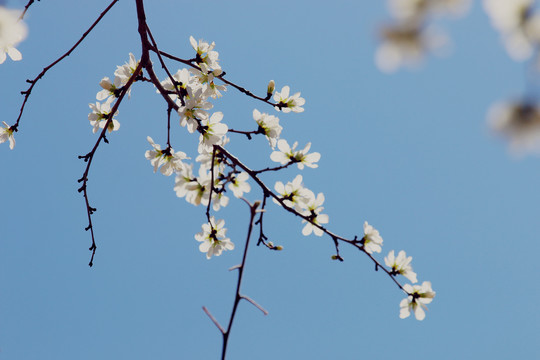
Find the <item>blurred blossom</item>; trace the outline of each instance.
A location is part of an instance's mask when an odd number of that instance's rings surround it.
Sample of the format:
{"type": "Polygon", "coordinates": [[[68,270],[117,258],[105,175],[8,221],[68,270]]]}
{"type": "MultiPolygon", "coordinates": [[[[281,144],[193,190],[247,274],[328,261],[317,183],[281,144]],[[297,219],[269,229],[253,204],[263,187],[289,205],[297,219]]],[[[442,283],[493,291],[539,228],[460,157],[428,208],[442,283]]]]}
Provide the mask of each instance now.
{"type": "Polygon", "coordinates": [[[540,153],[540,106],[529,101],[521,100],[521,101],[501,103],[493,105],[488,114],[488,121],[491,127],[497,132],[508,139],[511,151],[519,154],[530,153],[540,153]]]}
{"type": "Polygon", "coordinates": [[[462,15],[466,13],[470,7],[470,0],[389,0],[389,8],[393,16],[399,19],[421,18],[432,15],[462,15]]]}
{"type": "Polygon", "coordinates": [[[421,62],[426,54],[442,48],[448,41],[447,37],[441,32],[433,27],[424,27],[420,23],[412,21],[386,26],[382,28],[380,35],[382,42],[377,51],[375,59],[377,65],[381,71],[388,72],[393,72],[400,68],[405,66],[409,67],[417,65],[421,62]]]}
{"type": "Polygon", "coordinates": [[[525,60],[531,57],[534,52],[534,48],[540,43],[540,15],[533,11],[534,2],[531,0],[484,0],[483,4],[486,12],[490,18],[492,25],[501,32],[502,39],[509,54],[514,60],[525,60]]]}
{"type": "Polygon", "coordinates": [[[0,65],[6,60],[6,54],[14,61],[18,61],[22,59],[22,55],[15,47],[26,38],[28,30],[24,22],[18,20],[21,12],[17,10],[10,10],[0,5],[0,65]]]}

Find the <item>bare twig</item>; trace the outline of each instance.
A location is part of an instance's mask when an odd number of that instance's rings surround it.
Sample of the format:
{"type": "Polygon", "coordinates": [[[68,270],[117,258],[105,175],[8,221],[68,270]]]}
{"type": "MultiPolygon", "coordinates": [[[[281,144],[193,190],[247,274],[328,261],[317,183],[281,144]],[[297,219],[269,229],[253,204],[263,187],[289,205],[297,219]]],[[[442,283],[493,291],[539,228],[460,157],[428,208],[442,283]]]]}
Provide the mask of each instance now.
{"type": "MultiPolygon", "coordinates": [[[[29,0],[27,4],[26,4],[22,13],[19,18],[19,21],[23,19],[30,6],[34,3],[35,0],[29,0]]],[[[39,1],[41,0],[36,0],[39,1]]]]}
{"type": "MultiPolygon", "coordinates": [[[[101,20],[105,15],[119,0],[113,0],[109,5],[100,15],[88,29],[75,44],[69,50],[56,60],[41,71],[41,73],[31,80],[27,78],[26,82],[30,84],[30,87],[25,91],[20,92],[24,97],[23,103],[20,109],[20,112],[15,124],[13,126],[14,131],[18,131],[18,126],[24,110],[25,106],[32,91],[37,82],[44,76],[46,72],[72,53],[101,20]]],[[[27,6],[31,5],[32,1],[27,5],[27,6]]]]}

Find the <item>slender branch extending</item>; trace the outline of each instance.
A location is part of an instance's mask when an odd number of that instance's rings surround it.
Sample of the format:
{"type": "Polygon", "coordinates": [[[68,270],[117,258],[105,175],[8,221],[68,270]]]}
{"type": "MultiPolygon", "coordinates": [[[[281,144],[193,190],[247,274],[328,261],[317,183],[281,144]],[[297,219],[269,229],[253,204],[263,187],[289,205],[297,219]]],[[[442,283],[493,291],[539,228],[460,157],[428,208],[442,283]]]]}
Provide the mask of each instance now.
{"type": "Polygon", "coordinates": [[[89,203],[87,189],[88,176],[93,158],[102,140],[107,142],[105,134],[109,127],[109,125],[112,121],[114,116],[124,97],[127,93],[140,72],[142,68],[142,62],[140,62],[132,75],[126,84],[122,89],[117,100],[108,115],[104,126],[94,146],[90,152],[83,156],[79,156],[79,158],[84,160],[87,164],[82,177],[78,181],[80,184],[82,181],[82,186],[77,190],[83,193],[86,205],[89,224],[85,229],[91,231],[92,244],[89,250],[92,251],[91,259],[88,266],[92,267],[96,249],[96,245],[91,216],[96,209],[91,207],[89,203]]]}
{"type": "MultiPolygon", "coordinates": [[[[222,81],[248,96],[261,101],[275,107],[281,108],[284,106],[277,103],[270,102],[267,97],[260,97],[256,95],[244,88],[224,78],[225,73],[221,73],[223,74],[215,77],[222,81]]],[[[181,59],[173,55],[167,53],[163,51],[159,51],[160,54],[170,59],[187,65],[199,70],[201,70],[200,67],[195,64],[190,60],[181,59]]]]}
{"type": "MultiPolygon", "coordinates": [[[[401,290],[408,294],[410,294],[404,290],[403,286],[397,281],[392,273],[388,270],[368,252],[364,248],[360,240],[355,237],[354,239],[347,239],[332,232],[320,224],[313,222],[310,217],[302,214],[287,205],[282,198],[270,190],[262,180],[257,177],[257,172],[251,169],[245,165],[238,159],[222,147],[221,146],[217,146],[221,153],[234,163],[237,166],[247,172],[250,176],[259,186],[264,192],[266,194],[273,198],[287,211],[309,222],[314,226],[320,229],[332,238],[334,242],[341,241],[350,244],[365,254],[374,262],[376,269],[382,269],[393,281],[401,290]]],[[[338,252],[339,259],[341,257],[338,252]]]]}
{"type": "MultiPolygon", "coordinates": [[[[28,99],[33,89],[36,84],[46,73],[49,70],[73,52],[101,20],[106,14],[119,0],[113,0],[88,29],[74,45],[65,53],[59,58],[49,65],[43,69],[41,73],[31,80],[27,78],[26,82],[30,84],[30,86],[26,91],[22,91],[21,94],[25,96],[21,107],[20,112],[15,124],[10,128],[15,131],[18,131],[18,126],[28,99]]],[[[28,7],[31,5],[32,1],[29,1],[28,7]]]]}
{"type": "Polygon", "coordinates": [[[244,200],[250,208],[250,217],[248,231],[244,250],[241,264],[238,268],[238,277],[236,290],[235,299],[228,326],[226,331],[222,332],[223,336],[222,356],[222,360],[225,360],[227,347],[230,334],[236,313],[240,300],[243,298],[247,300],[262,311],[266,316],[267,312],[261,306],[257,304],[251,299],[241,295],[240,291],[242,283],[250,240],[253,227],[254,223],[254,219],[256,215],[258,206],[261,204],[257,200],[254,204],[250,204],[245,198],[244,200]]]}

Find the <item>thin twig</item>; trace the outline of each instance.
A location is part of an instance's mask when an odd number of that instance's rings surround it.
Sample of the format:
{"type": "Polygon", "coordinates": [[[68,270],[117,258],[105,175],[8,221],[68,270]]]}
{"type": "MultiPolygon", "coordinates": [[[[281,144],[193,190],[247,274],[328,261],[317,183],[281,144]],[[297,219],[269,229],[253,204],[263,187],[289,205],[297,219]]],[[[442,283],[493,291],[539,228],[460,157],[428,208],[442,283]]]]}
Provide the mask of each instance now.
{"type": "MultiPolygon", "coordinates": [[[[24,17],[26,13],[29,8],[34,2],[35,0],[29,0],[27,4],[26,4],[22,13],[19,18],[19,21],[23,20],[24,17]]],[[[36,0],[38,1],[40,1],[41,0],[36,0]]]]}
{"type": "MultiPolygon", "coordinates": [[[[18,131],[18,126],[24,110],[25,106],[32,91],[36,83],[44,76],[46,72],[72,53],[93,29],[101,20],[105,15],[119,0],[113,0],[109,5],[100,15],[88,29],[74,45],[65,53],[59,58],[49,65],[43,69],[41,73],[31,80],[27,78],[26,82],[30,84],[30,87],[25,91],[21,91],[21,93],[24,97],[23,103],[20,109],[20,112],[15,124],[12,128],[14,131],[18,131]]],[[[29,4],[33,3],[31,1],[29,4]]]]}
{"type": "Polygon", "coordinates": [[[114,116],[124,97],[126,95],[142,68],[142,64],[141,61],[129,79],[125,86],[123,86],[118,98],[107,117],[105,124],[94,146],[90,152],[83,156],[79,156],[79,158],[84,160],[87,164],[82,177],[78,181],[80,184],[82,181],[82,186],[77,190],[83,193],[86,205],[89,224],[85,229],[91,231],[92,243],[90,250],[93,252],[88,266],[92,267],[96,249],[96,245],[91,216],[96,209],[91,207],[89,203],[87,188],[88,176],[93,158],[102,140],[107,142],[105,133],[108,129],[109,125],[112,121],[114,116]]]}
{"type": "Polygon", "coordinates": [[[227,329],[224,333],[222,330],[223,339],[222,354],[222,360],[225,360],[228,342],[233,323],[239,303],[242,298],[246,299],[259,309],[266,315],[268,313],[263,308],[252,300],[240,294],[240,291],[243,278],[249,245],[250,240],[253,227],[254,223],[254,219],[257,212],[257,209],[261,202],[255,202],[254,204],[250,204],[247,200],[243,199],[247,203],[250,208],[250,217],[248,231],[241,263],[238,267],[238,277],[235,298],[227,329]]]}

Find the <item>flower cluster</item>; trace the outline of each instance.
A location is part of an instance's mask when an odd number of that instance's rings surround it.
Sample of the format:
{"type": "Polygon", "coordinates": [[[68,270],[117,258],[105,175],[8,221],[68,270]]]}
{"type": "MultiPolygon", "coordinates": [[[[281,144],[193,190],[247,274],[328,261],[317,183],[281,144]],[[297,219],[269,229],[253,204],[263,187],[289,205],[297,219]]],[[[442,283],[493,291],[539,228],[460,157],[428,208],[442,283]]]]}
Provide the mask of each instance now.
{"type": "Polygon", "coordinates": [[[24,22],[20,21],[19,18],[21,12],[17,10],[10,10],[0,5],[0,65],[4,62],[8,56],[14,61],[18,61],[22,59],[22,54],[16,48],[17,45],[26,38],[28,31],[27,27],[24,22]]]}
{"type": "Polygon", "coordinates": [[[383,26],[380,32],[381,42],[375,56],[376,63],[380,70],[387,72],[392,72],[403,66],[411,67],[419,64],[427,53],[438,52],[448,41],[447,36],[439,29],[430,23],[430,19],[439,15],[460,15],[466,12],[470,4],[470,0],[389,0],[389,6],[390,10],[395,19],[394,23],[383,26]]]}
{"type": "MultiPolygon", "coordinates": [[[[174,190],[177,196],[196,206],[201,205],[207,206],[207,222],[202,225],[202,231],[195,235],[195,239],[200,242],[199,249],[209,259],[213,256],[220,256],[224,250],[234,250],[234,244],[226,235],[225,221],[209,215],[211,207],[215,212],[229,204],[228,194],[232,193],[237,198],[241,198],[252,189],[248,181],[251,176],[260,184],[260,179],[256,176],[259,172],[280,170],[296,164],[301,171],[306,167],[317,168],[321,155],[317,152],[309,153],[311,142],[298,151],[296,141],[291,147],[287,141],[280,138],[283,129],[277,117],[254,109],[253,118],[258,126],[256,131],[239,131],[230,129],[223,121],[224,115],[221,111],[211,112],[214,106],[211,101],[220,98],[226,89],[224,85],[216,84],[223,74],[215,44],[191,38],[190,42],[196,53],[191,62],[196,69],[180,69],[174,74],[161,81],[157,91],[177,105],[180,126],[185,127],[188,133],[198,133],[199,138],[195,163],[186,162],[190,157],[182,151],[173,151],[169,138],[172,133],[168,132],[167,145],[164,149],[148,135],[147,140],[152,148],[144,153],[156,173],[158,168],[163,175],[168,176],[175,174],[174,190]],[[282,165],[256,171],[248,170],[228,153],[224,146],[231,140],[226,135],[234,132],[249,135],[264,135],[272,149],[269,159],[282,165]],[[198,171],[194,166],[198,162],[198,171]]],[[[337,241],[324,226],[329,222],[328,214],[323,214],[325,198],[323,193],[316,194],[304,186],[302,175],[297,175],[293,180],[286,183],[276,181],[273,193],[264,187],[265,196],[272,196],[274,202],[301,217],[303,225],[302,232],[303,236],[329,234],[337,241]]],[[[120,124],[111,114],[114,101],[122,94],[130,92],[125,87],[139,64],[131,53],[130,61],[116,70],[114,81],[104,77],[100,83],[102,90],[96,95],[98,102],[90,105],[92,112],[88,117],[95,132],[105,126],[105,120],[109,119],[108,131],[118,130],[120,124]]],[[[424,308],[435,296],[428,281],[419,286],[406,284],[402,288],[408,296],[400,304],[400,317],[407,317],[412,310],[420,321],[425,317],[424,308]]],[[[305,101],[298,92],[291,96],[289,86],[284,86],[280,92],[275,92],[275,81],[270,81],[267,90],[266,102],[273,97],[275,110],[285,112],[302,112],[305,101]]],[[[414,284],[417,280],[411,265],[412,257],[407,257],[405,251],[400,251],[396,257],[392,249],[384,260],[389,269],[385,271],[392,277],[402,275],[414,284]]],[[[364,237],[349,242],[373,258],[372,254],[382,252],[383,238],[374,227],[364,222],[364,237]]],[[[6,123],[0,134],[0,142],[9,141],[14,144],[11,130],[6,123]]],[[[266,237],[261,235],[264,244],[270,249],[281,250],[282,246],[274,246],[272,242],[265,242],[266,237]]],[[[439,0],[440,6],[450,6],[451,1],[439,0]]]]}
{"type": "Polygon", "coordinates": [[[207,260],[214,256],[220,256],[223,250],[234,250],[234,243],[231,242],[229,238],[226,238],[226,228],[224,228],[225,221],[221,219],[216,222],[213,216],[209,219],[209,222],[202,225],[202,232],[196,234],[195,239],[201,243],[199,247],[200,251],[206,253],[207,260]]]}
{"type": "MultiPolygon", "coordinates": [[[[414,313],[417,320],[423,320],[425,317],[426,304],[430,303],[435,296],[435,292],[431,290],[431,282],[425,282],[421,285],[416,285],[404,284],[403,289],[408,296],[400,302],[400,318],[405,318],[409,316],[411,309],[414,313]]],[[[392,249],[384,259],[385,264],[389,267],[388,273],[392,276],[402,275],[414,284],[417,282],[417,274],[413,271],[411,263],[413,261],[411,256],[407,257],[406,252],[401,250],[396,257],[392,249]]],[[[366,253],[371,254],[375,252],[381,253],[383,241],[380,232],[366,222],[364,224],[364,236],[359,242],[366,253]]]]}
{"type": "MultiPolygon", "coordinates": [[[[99,101],[94,104],[88,104],[92,111],[88,116],[90,123],[93,128],[93,133],[96,133],[100,128],[104,128],[112,108],[113,103],[120,95],[120,93],[131,77],[134,73],[139,63],[131,52],[129,55],[130,58],[128,62],[121,66],[118,66],[114,73],[115,77],[112,82],[109,77],[104,77],[99,84],[103,89],[97,93],[96,98],[99,101]]],[[[108,125],[107,130],[110,132],[119,130],[120,124],[114,117],[119,113],[116,111],[108,125]]],[[[127,89],[128,96],[130,94],[131,89],[127,89]]]]}

